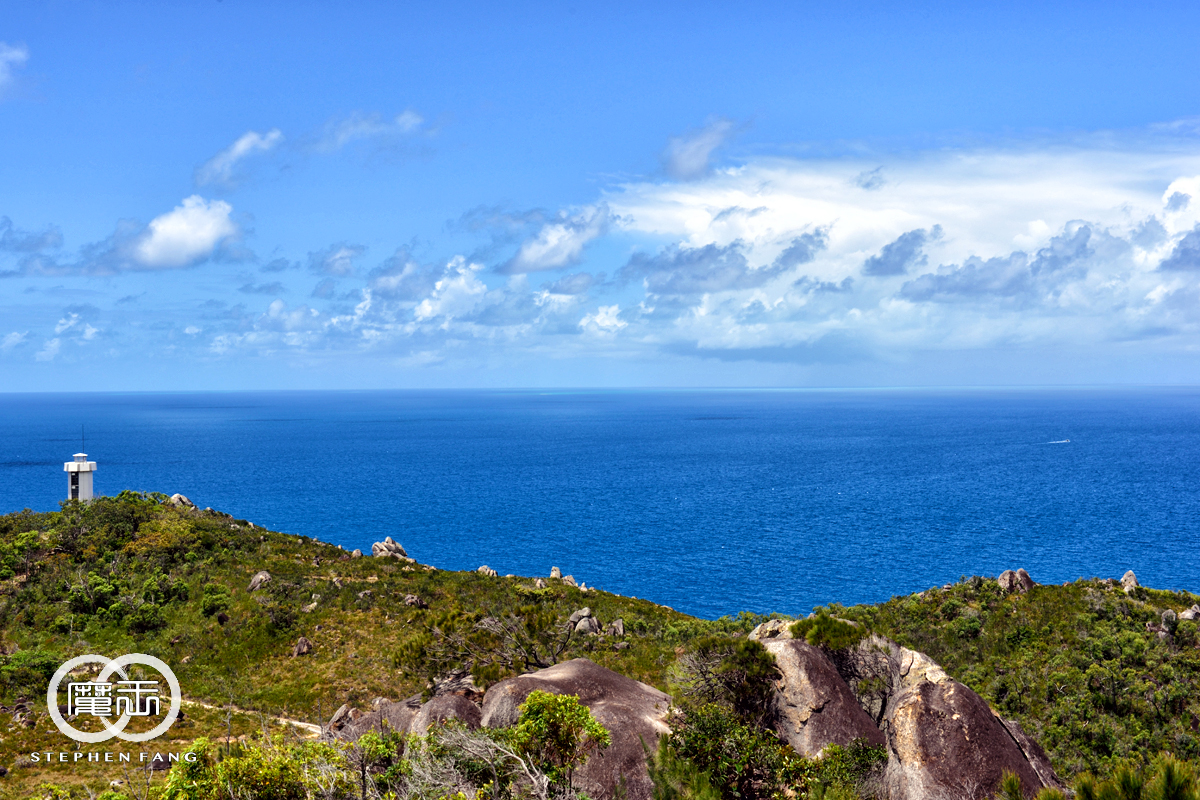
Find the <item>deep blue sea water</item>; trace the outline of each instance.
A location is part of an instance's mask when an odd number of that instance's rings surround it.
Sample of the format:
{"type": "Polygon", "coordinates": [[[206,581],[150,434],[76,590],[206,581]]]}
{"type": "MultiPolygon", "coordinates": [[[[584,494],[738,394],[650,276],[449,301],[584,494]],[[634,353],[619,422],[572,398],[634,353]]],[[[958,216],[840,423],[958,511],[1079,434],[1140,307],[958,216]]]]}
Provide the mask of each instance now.
{"type": "Polygon", "coordinates": [[[484,391],[0,395],[0,511],[56,509],[68,485],[61,465],[80,449],[79,426],[85,424],[98,493],[114,494],[125,488],[175,493],[270,528],[313,536],[353,550],[392,535],[419,561],[452,570],[489,565],[503,574],[547,575],[553,564],[591,585],[709,617],[745,610],[801,613],[820,603],[877,601],[969,576],[1024,566],[1038,582],[1062,582],[1082,576],[1118,577],[1132,567],[1147,586],[1200,590],[1200,388],[1131,390],[566,392],[484,391]]]}

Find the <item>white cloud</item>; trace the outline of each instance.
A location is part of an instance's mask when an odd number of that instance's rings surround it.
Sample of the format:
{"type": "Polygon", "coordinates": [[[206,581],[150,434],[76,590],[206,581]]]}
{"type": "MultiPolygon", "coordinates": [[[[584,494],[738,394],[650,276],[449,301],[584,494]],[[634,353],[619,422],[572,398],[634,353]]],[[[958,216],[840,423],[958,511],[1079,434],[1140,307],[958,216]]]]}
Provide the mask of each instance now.
{"type": "Polygon", "coordinates": [[[595,334],[611,335],[622,329],[627,327],[628,323],[619,318],[620,308],[615,304],[608,306],[600,306],[595,313],[586,315],[580,320],[579,327],[587,332],[595,334]]]}
{"type": "Polygon", "coordinates": [[[80,321],[80,316],[76,313],[71,312],[59,320],[55,327],[55,334],[59,335],[75,327],[80,321]]]}
{"type": "Polygon", "coordinates": [[[0,341],[0,352],[6,352],[14,348],[24,342],[28,335],[28,332],[11,332],[3,337],[0,341]]]}
{"type": "Polygon", "coordinates": [[[378,113],[365,114],[358,112],[343,120],[329,123],[317,144],[317,149],[327,151],[337,150],[353,142],[368,139],[402,136],[413,133],[424,123],[424,119],[414,111],[407,110],[388,120],[378,113]]]}
{"type": "Polygon", "coordinates": [[[61,341],[58,337],[47,340],[43,347],[35,356],[36,361],[52,361],[57,355],[61,348],[61,341]]]}
{"type": "Polygon", "coordinates": [[[590,206],[573,215],[560,214],[559,219],[543,226],[537,235],[523,243],[515,257],[502,267],[501,272],[515,274],[554,269],[578,263],[586,244],[601,235],[605,230],[610,220],[608,208],[602,204],[598,206],[590,206]]]}
{"type": "Polygon", "coordinates": [[[363,246],[340,243],[335,244],[324,250],[309,253],[309,268],[316,273],[341,277],[351,276],[355,272],[354,261],[366,251],[363,246]]]}
{"type": "Polygon", "coordinates": [[[468,262],[460,256],[452,260],[447,266],[447,276],[436,282],[431,294],[420,302],[414,310],[414,318],[418,321],[428,321],[437,318],[449,319],[464,316],[474,310],[487,291],[486,285],[479,279],[478,274],[482,269],[482,265],[468,262]]]}
{"type": "Polygon", "coordinates": [[[273,129],[264,134],[253,131],[248,131],[198,169],[195,178],[197,185],[220,184],[230,184],[234,181],[235,171],[239,162],[256,153],[267,152],[284,140],[280,129],[273,129]]]}
{"type": "Polygon", "coordinates": [[[689,132],[683,136],[671,138],[663,155],[664,168],[670,177],[680,180],[692,180],[704,176],[709,170],[711,156],[718,147],[723,144],[734,129],[733,121],[722,118],[718,118],[711,121],[703,128],[689,132]]]}
{"type": "Polygon", "coordinates": [[[183,200],[180,206],[152,220],[134,247],[133,257],[144,267],[154,269],[183,267],[210,256],[219,242],[238,233],[237,225],[230,219],[232,207],[224,201],[206,201],[197,194],[183,200]]]}
{"type": "Polygon", "coordinates": [[[27,47],[23,45],[10,45],[4,42],[0,42],[0,93],[15,81],[13,73],[14,69],[23,66],[29,57],[29,52],[27,47]]]}

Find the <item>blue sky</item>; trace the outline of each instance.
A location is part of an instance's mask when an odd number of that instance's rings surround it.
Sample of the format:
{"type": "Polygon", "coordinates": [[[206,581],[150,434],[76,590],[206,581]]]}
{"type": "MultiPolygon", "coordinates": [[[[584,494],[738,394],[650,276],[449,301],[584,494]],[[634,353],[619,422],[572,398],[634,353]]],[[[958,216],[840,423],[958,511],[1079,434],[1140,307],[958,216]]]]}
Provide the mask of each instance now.
{"type": "Polygon", "coordinates": [[[224,3],[18,4],[0,25],[0,390],[456,387],[460,386],[843,386],[1194,383],[1200,369],[1200,8],[1193,3],[1101,4],[509,4],[224,3]]]}

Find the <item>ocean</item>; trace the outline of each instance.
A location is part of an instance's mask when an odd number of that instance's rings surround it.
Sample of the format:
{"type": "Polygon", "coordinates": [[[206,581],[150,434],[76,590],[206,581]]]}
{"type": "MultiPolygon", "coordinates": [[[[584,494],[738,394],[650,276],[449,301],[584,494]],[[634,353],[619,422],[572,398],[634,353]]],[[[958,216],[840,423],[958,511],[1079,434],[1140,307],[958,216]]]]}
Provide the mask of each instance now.
{"type": "Polygon", "coordinates": [[[45,394],[0,394],[0,512],[55,509],[67,492],[63,463],[79,450],[82,425],[98,494],[130,489],[174,493],[272,529],[365,550],[389,534],[417,560],[446,569],[474,569],[485,563],[502,574],[545,575],[555,566],[593,587],[655,601],[709,619],[741,611],[805,613],[815,605],[880,601],[973,575],[1025,567],[1039,583],[1060,583],[1082,577],[1118,577],[1133,568],[1144,585],[1200,591],[1200,388],[1151,389],[784,391],[446,391],[45,394]]]}

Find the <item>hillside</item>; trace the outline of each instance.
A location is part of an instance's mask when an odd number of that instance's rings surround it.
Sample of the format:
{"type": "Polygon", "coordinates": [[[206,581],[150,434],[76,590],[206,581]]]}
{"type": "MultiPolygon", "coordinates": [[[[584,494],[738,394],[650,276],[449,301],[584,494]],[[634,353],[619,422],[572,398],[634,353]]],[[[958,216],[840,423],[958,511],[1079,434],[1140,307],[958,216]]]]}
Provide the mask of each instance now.
{"type": "MultiPolygon", "coordinates": [[[[161,494],[126,493],[49,513],[18,512],[0,519],[0,702],[13,714],[0,745],[0,796],[25,797],[41,782],[96,783],[100,770],[30,765],[21,755],[63,742],[43,710],[46,682],[61,663],[77,654],[141,652],[161,658],[175,670],[187,699],[196,702],[170,732],[176,750],[199,738],[249,735],[281,717],[321,725],[345,702],[366,709],[375,697],[398,699],[428,690],[431,680],[471,668],[480,689],[510,675],[580,656],[669,692],[672,664],[700,638],[742,636],[767,618],[749,614],[714,621],[700,620],[645,601],[551,581],[439,570],[405,558],[358,557],[320,541],[272,532],[217,512],[173,505],[161,494]],[[605,636],[563,635],[565,619],[585,605],[607,630],[605,636]],[[272,577],[251,593],[251,579],[263,570],[272,577]],[[307,654],[292,654],[301,636],[313,646],[307,654]],[[606,627],[621,619],[623,633],[606,627]],[[478,621],[493,621],[482,633],[478,621]]],[[[1041,742],[1064,779],[1088,770],[1104,777],[1122,760],[1144,763],[1165,750],[1190,760],[1200,755],[1200,659],[1196,623],[1177,616],[1200,599],[1192,594],[1137,588],[1128,595],[1113,581],[1092,580],[1004,593],[995,580],[977,577],[885,603],[826,610],[928,655],[1041,742]]]]}

